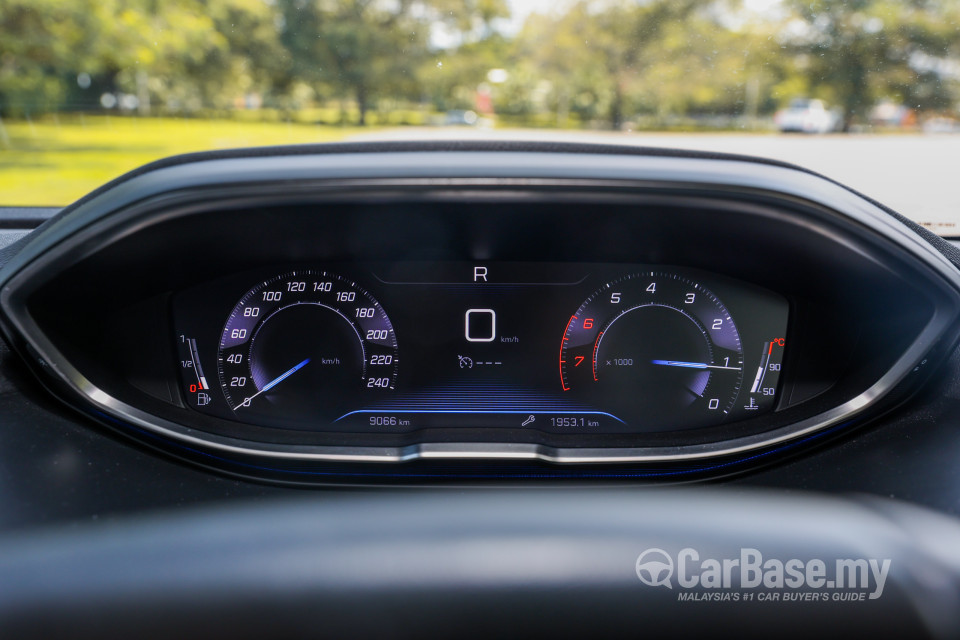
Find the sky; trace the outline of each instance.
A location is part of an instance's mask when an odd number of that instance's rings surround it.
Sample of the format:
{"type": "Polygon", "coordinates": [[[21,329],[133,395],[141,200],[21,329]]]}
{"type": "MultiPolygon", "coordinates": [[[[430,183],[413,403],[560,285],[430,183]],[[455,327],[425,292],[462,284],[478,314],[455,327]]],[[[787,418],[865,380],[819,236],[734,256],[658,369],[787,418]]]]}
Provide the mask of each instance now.
{"type": "Polygon", "coordinates": [[[532,13],[542,13],[547,14],[576,0],[506,0],[511,12],[511,17],[503,27],[504,31],[511,33],[515,33],[519,30],[527,16],[532,13]]]}
{"type": "MultiPolygon", "coordinates": [[[[504,30],[510,32],[518,31],[526,17],[532,13],[547,13],[559,9],[574,2],[576,0],[507,0],[512,16],[504,30]]],[[[743,5],[746,10],[758,13],[768,12],[781,3],[781,0],[743,0],[743,5]]]]}
{"type": "MultiPolygon", "coordinates": [[[[549,14],[555,12],[561,12],[568,6],[573,4],[578,0],[506,0],[511,12],[510,18],[506,20],[499,20],[494,23],[494,27],[503,33],[509,35],[513,35],[519,32],[526,18],[533,13],[549,14]]],[[[456,33],[439,24],[434,27],[431,36],[432,45],[440,49],[445,49],[458,45],[460,36],[456,33]]],[[[783,0],[742,0],[742,5],[745,10],[761,15],[766,14],[770,15],[781,4],[783,0]]],[[[632,0],[620,0],[627,3],[632,0]]]]}

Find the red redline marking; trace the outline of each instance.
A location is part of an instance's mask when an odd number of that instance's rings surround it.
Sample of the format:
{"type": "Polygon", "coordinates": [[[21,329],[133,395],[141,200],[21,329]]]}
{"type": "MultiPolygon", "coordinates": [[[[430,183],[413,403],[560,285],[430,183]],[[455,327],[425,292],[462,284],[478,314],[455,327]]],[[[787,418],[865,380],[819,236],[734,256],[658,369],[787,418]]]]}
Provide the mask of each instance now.
{"type": "Polygon", "coordinates": [[[771,340],[768,352],[768,356],[772,354],[772,349],[774,345],[774,342],[772,341],[771,340]]]}
{"type": "Polygon", "coordinates": [[[564,331],[563,338],[561,343],[560,358],[560,362],[559,366],[562,390],[565,391],[571,390],[567,386],[564,379],[564,374],[562,365],[566,362],[562,360],[563,356],[563,342],[567,341],[568,339],[566,335],[568,330],[571,323],[576,317],[575,315],[569,319],[564,331]]]}

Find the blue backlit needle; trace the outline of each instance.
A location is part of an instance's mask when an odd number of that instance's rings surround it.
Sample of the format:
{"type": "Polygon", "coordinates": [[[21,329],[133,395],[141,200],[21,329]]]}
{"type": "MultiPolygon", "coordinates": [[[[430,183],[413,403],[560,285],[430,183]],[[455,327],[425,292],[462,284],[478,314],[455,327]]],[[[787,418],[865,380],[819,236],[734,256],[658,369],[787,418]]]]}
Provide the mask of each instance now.
{"type": "Polygon", "coordinates": [[[236,410],[245,406],[249,406],[252,400],[261,394],[267,392],[292,375],[309,363],[311,359],[307,358],[268,383],[254,395],[247,398],[239,405],[233,409],[236,410]]]}
{"type": "Polygon", "coordinates": [[[666,360],[653,360],[652,363],[657,365],[677,367],[699,369],[735,370],[740,370],[740,367],[735,367],[712,365],[705,363],[678,361],[666,360]]]}

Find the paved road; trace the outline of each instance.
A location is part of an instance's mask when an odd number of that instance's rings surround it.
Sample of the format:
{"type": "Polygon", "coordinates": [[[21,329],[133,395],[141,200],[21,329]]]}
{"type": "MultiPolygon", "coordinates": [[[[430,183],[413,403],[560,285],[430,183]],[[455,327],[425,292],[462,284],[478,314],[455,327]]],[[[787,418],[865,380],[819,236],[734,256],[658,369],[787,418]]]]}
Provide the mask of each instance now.
{"type": "Polygon", "coordinates": [[[762,134],[668,134],[485,130],[466,128],[418,128],[381,131],[354,139],[460,139],[563,140],[706,150],[752,155],[782,160],[806,167],[845,183],[940,233],[960,236],[960,134],[926,135],[844,135],[813,136],[762,134]]]}

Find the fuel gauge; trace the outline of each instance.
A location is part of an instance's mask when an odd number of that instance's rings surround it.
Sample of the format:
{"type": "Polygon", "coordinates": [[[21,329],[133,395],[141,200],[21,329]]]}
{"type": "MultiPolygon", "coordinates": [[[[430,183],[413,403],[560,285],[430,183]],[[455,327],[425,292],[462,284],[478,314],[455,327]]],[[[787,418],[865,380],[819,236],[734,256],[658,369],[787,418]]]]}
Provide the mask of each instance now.
{"type": "Polygon", "coordinates": [[[194,408],[203,408],[210,404],[212,397],[210,393],[210,388],[202,368],[198,353],[196,339],[180,334],[177,343],[181,373],[181,382],[183,389],[183,393],[188,405],[194,408]]]}

